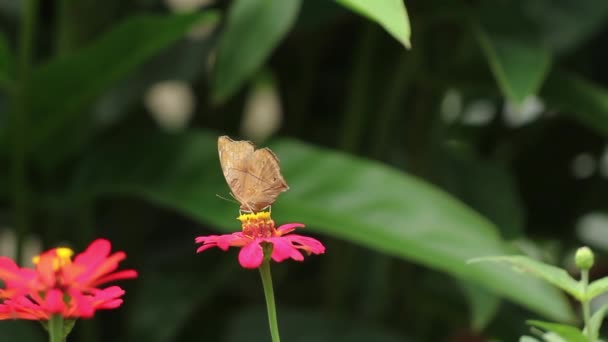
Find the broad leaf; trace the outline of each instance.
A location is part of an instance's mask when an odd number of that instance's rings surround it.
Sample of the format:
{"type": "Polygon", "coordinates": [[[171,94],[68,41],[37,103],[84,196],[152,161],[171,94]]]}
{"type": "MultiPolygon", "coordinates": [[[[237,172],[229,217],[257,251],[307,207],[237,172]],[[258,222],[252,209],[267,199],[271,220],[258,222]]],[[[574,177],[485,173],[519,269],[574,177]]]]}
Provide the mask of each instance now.
{"type": "MultiPolygon", "coordinates": [[[[564,320],[572,317],[566,302],[559,292],[534,278],[507,271],[506,267],[488,263],[469,265],[465,261],[475,257],[504,254],[513,252],[499,238],[495,226],[445,193],[426,183],[399,171],[374,162],[357,159],[347,155],[288,140],[282,140],[271,146],[282,161],[282,168],[292,190],[281,196],[273,208],[273,215],[277,222],[305,222],[311,231],[332,235],[394,256],[413,261],[480,285],[554,319],[564,320]]],[[[215,136],[195,131],[176,135],[138,134],[138,139],[117,140],[91,153],[80,172],[74,189],[77,199],[113,194],[123,194],[141,197],[229,231],[240,229],[236,219],[238,205],[217,199],[216,194],[227,196],[228,190],[220,171],[215,136]]]]}
{"type": "Polygon", "coordinates": [[[402,44],[407,48],[411,47],[410,37],[411,31],[408,15],[403,0],[376,0],[372,1],[366,0],[337,0],[337,2],[357,13],[377,23],[402,44]]]}
{"type": "Polygon", "coordinates": [[[495,262],[504,262],[513,266],[516,270],[531,274],[544,280],[551,284],[560,288],[579,300],[583,298],[583,293],[580,284],[574,279],[564,270],[558,267],[543,263],[525,256],[519,256],[506,256],[488,257],[471,260],[473,263],[490,261],[495,262]]]}
{"type": "Polygon", "coordinates": [[[530,325],[538,327],[555,333],[569,342],[588,342],[587,338],[582,334],[580,330],[572,326],[533,320],[530,320],[526,322],[530,325]]]}
{"type": "Polygon", "coordinates": [[[608,310],[608,304],[604,304],[601,308],[594,312],[590,319],[587,327],[585,327],[586,333],[589,338],[593,341],[597,341],[599,337],[599,332],[606,314],[608,310]]]}
{"type": "Polygon", "coordinates": [[[499,86],[506,98],[518,104],[522,104],[525,99],[537,93],[546,77],[551,65],[551,54],[549,50],[534,33],[533,29],[524,29],[528,26],[515,20],[519,14],[515,13],[504,14],[500,9],[493,9],[490,15],[485,11],[479,14],[479,22],[474,23],[474,29],[480,45],[499,86]],[[502,17],[497,19],[497,13],[502,17]]]}
{"type": "Polygon", "coordinates": [[[551,73],[544,86],[541,94],[550,108],[557,109],[571,116],[582,123],[595,130],[605,135],[608,135],[608,89],[600,86],[579,76],[562,71],[556,71],[551,73]]]}
{"type": "Polygon", "coordinates": [[[590,300],[597,296],[602,294],[608,292],[608,277],[604,277],[602,278],[591,282],[588,288],[587,297],[590,300]]]}
{"type": "Polygon", "coordinates": [[[229,10],[226,26],[220,41],[215,70],[214,80],[213,97],[216,102],[223,101],[235,93],[264,63],[282,39],[288,33],[295,21],[301,4],[301,0],[283,0],[279,1],[265,0],[235,0],[229,10]]]}
{"type": "Polygon", "coordinates": [[[194,25],[210,17],[206,14],[189,14],[185,15],[162,16],[146,15],[132,17],[105,34],[92,44],[65,57],[51,61],[35,70],[26,91],[30,99],[30,110],[36,125],[32,126],[30,146],[34,150],[42,148],[46,149],[46,144],[67,126],[70,127],[81,118],[83,110],[102,94],[115,82],[128,75],[145,61],[178,40],[194,25]]]}

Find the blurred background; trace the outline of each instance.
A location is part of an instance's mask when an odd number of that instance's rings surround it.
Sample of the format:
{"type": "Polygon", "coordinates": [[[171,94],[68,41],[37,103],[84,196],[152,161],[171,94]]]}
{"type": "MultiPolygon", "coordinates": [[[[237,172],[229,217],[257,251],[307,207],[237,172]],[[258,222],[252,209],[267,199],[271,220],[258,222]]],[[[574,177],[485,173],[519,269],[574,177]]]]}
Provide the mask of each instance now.
{"type": "MultiPolygon", "coordinates": [[[[577,324],[576,307],[560,292],[500,265],[466,264],[473,257],[521,253],[571,270],[574,248],[587,243],[598,253],[592,279],[607,275],[608,225],[608,144],[608,2],[604,0],[255,0],[0,0],[0,253],[27,263],[41,249],[67,244],[80,251],[96,237],[106,237],[129,255],[123,265],[138,269],[141,278],[123,284],[127,291],[124,307],[78,323],[69,341],[269,341],[263,295],[258,273],[239,268],[236,250],[195,253],[194,236],[239,230],[238,205],[231,198],[217,158],[217,136],[226,134],[274,149],[291,190],[281,195],[271,210],[277,223],[302,222],[308,226],[304,232],[326,243],[327,254],[273,265],[280,328],[284,341],[514,341],[529,331],[524,320],[533,318],[577,324]]],[[[2,341],[45,341],[44,331],[32,322],[0,322],[2,341]]]]}

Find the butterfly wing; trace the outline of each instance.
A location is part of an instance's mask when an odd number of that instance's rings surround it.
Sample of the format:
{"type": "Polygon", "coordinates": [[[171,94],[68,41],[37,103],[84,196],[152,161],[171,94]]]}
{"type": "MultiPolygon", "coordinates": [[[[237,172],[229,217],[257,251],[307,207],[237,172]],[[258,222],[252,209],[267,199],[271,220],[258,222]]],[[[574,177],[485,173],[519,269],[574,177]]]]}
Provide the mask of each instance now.
{"type": "Polygon", "coordinates": [[[255,149],[254,145],[248,141],[235,141],[226,136],[222,136],[218,138],[218,151],[221,167],[226,181],[233,195],[241,204],[242,207],[245,203],[246,195],[245,181],[242,177],[246,177],[250,158],[253,154],[255,149]]]}
{"type": "Polygon", "coordinates": [[[241,209],[255,211],[259,211],[274,203],[279,194],[289,189],[288,185],[281,173],[280,168],[279,161],[275,154],[268,148],[256,150],[249,157],[246,163],[247,167],[247,173],[244,177],[244,189],[243,198],[245,202],[241,209]]]}

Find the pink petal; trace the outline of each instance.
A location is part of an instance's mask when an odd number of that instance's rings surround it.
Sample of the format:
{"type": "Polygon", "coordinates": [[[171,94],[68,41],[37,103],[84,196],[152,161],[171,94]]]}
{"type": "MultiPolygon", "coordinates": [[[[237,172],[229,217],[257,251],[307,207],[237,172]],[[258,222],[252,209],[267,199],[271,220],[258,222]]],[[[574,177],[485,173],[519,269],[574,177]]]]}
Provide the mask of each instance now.
{"type": "Polygon", "coordinates": [[[291,258],[297,261],[302,261],[304,258],[300,252],[291,244],[291,242],[283,237],[279,237],[275,238],[271,238],[270,241],[273,245],[272,259],[277,262],[281,262],[289,258],[291,258]]]}
{"type": "Polygon", "coordinates": [[[91,264],[95,264],[104,260],[110,254],[111,248],[111,244],[109,240],[103,239],[97,239],[90,244],[85,251],[77,255],[74,259],[75,263],[90,265],[91,264]]]}
{"type": "Polygon", "coordinates": [[[45,305],[50,313],[62,313],[65,308],[65,304],[63,300],[63,294],[60,290],[56,289],[52,289],[47,292],[45,299],[45,305]]]}
{"type": "Polygon", "coordinates": [[[299,235],[295,234],[291,234],[282,238],[287,239],[291,242],[296,244],[293,245],[297,248],[302,249],[310,253],[317,254],[321,254],[325,253],[325,246],[319,241],[313,238],[299,235]]]}
{"type": "Polygon", "coordinates": [[[263,249],[259,243],[259,241],[254,241],[242,247],[239,253],[238,258],[240,265],[245,268],[252,269],[258,268],[262,262],[264,257],[263,253],[263,249]]]}
{"type": "Polygon", "coordinates": [[[95,310],[91,302],[87,296],[83,295],[80,291],[76,290],[69,291],[71,303],[72,308],[74,309],[72,315],[78,317],[89,318],[93,317],[95,310]]]}
{"type": "Polygon", "coordinates": [[[305,227],[305,225],[300,223],[288,223],[290,224],[286,224],[282,225],[276,229],[279,233],[279,235],[284,235],[290,232],[295,230],[297,228],[301,228],[305,227]]]}
{"type": "Polygon", "coordinates": [[[251,240],[249,239],[244,239],[242,233],[235,233],[231,234],[222,235],[218,238],[217,243],[218,247],[223,250],[227,250],[230,246],[234,246],[238,247],[243,246],[248,242],[251,240]]]}
{"type": "Polygon", "coordinates": [[[209,243],[211,244],[205,244],[201,246],[196,249],[196,253],[200,253],[204,251],[217,246],[217,245],[213,243],[214,244],[209,243]]]}
{"type": "Polygon", "coordinates": [[[203,243],[203,246],[200,246],[197,250],[197,254],[205,250],[215,246],[225,251],[231,246],[240,247],[245,245],[251,241],[251,239],[244,237],[241,232],[235,233],[222,235],[200,236],[195,238],[195,243],[203,243]]]}

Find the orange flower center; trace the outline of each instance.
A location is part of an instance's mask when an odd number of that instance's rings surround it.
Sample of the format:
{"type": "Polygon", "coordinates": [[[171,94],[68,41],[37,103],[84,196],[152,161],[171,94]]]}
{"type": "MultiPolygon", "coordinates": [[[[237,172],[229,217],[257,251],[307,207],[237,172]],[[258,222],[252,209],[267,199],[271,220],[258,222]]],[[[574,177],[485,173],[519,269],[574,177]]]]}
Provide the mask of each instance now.
{"type": "Polygon", "coordinates": [[[252,213],[242,214],[237,218],[242,224],[242,230],[245,235],[252,238],[267,238],[272,237],[277,235],[275,227],[274,222],[271,218],[269,212],[259,212],[257,213],[252,213]]]}
{"type": "MultiPolygon", "coordinates": [[[[59,247],[61,248],[56,248],[50,251],[51,255],[54,254],[52,257],[52,267],[54,271],[59,271],[63,266],[71,264],[72,261],[71,258],[74,254],[73,250],[63,247],[59,247]]],[[[33,257],[32,261],[35,265],[39,264],[41,257],[40,255],[33,257]]]]}

